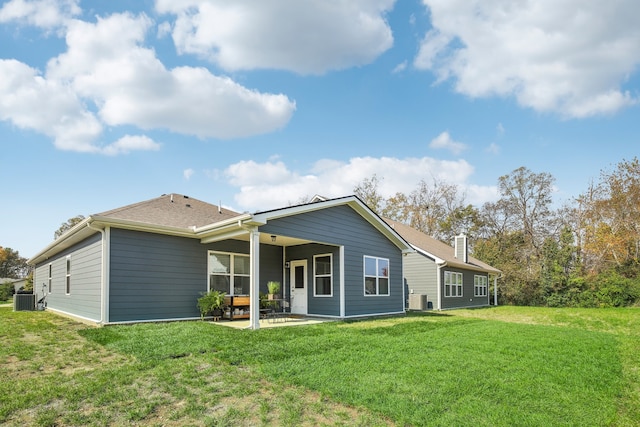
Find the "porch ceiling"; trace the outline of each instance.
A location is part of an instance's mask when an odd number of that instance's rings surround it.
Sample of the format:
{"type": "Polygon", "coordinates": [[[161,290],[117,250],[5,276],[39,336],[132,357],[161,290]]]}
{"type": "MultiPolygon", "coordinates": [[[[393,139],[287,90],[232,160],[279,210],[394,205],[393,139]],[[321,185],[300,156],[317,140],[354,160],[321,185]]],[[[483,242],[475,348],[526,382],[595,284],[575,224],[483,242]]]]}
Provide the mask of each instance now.
{"type": "MultiPolygon", "coordinates": [[[[311,240],[296,238],[280,235],[265,233],[260,233],[260,243],[279,246],[292,246],[313,243],[311,240]],[[273,241],[272,236],[275,236],[275,242],[273,241]]],[[[212,241],[217,241],[224,240],[231,238],[235,240],[246,241],[250,241],[250,234],[247,232],[231,235],[221,235],[219,238],[214,240],[210,238],[202,241],[202,243],[209,243],[212,241]]]]}

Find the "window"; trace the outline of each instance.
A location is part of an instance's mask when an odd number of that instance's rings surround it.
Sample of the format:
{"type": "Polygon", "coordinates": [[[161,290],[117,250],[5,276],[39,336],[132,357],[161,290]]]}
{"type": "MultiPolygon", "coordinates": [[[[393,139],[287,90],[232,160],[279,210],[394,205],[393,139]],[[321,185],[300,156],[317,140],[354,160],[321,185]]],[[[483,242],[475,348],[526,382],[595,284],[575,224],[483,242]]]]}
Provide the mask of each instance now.
{"type": "Polygon", "coordinates": [[[67,295],[70,294],[71,278],[71,257],[67,255],[66,260],[66,283],[65,292],[67,295]]]}
{"type": "Polygon", "coordinates": [[[48,265],[48,293],[51,293],[52,291],[52,265],[50,262],[48,265]]]}
{"type": "Polygon", "coordinates": [[[318,255],[314,256],[314,296],[332,296],[332,254],[327,254],[325,255],[318,255]]]}
{"type": "Polygon", "coordinates": [[[364,258],[364,295],[389,295],[389,259],[366,256],[364,258]]]}
{"type": "Polygon", "coordinates": [[[246,255],[213,252],[209,252],[209,260],[208,264],[209,272],[209,289],[221,291],[229,295],[247,295],[250,291],[250,258],[246,255]]]}
{"type": "Polygon", "coordinates": [[[483,297],[487,296],[488,292],[488,280],[487,276],[483,276],[475,275],[474,278],[474,296],[479,297],[483,297]]]}
{"type": "Polygon", "coordinates": [[[445,297],[463,297],[463,274],[458,272],[445,271],[444,275],[445,289],[445,297]]]}

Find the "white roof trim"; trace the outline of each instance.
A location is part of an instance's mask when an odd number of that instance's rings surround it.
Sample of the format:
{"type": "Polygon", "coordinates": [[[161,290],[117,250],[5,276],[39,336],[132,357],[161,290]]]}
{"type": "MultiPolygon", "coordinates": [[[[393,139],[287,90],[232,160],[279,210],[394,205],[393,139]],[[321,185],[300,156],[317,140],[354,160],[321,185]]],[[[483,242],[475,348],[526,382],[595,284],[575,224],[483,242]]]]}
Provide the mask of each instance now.
{"type": "Polygon", "coordinates": [[[307,213],[336,206],[348,205],[376,228],[392,242],[405,253],[415,252],[413,248],[392,228],[359,199],[355,195],[340,198],[327,200],[252,214],[244,214],[200,227],[185,228],[165,226],[102,216],[90,216],[72,228],[27,261],[32,265],[37,264],[66,249],[98,231],[87,226],[92,224],[101,227],[113,226],[124,229],[193,238],[200,238],[202,242],[213,242],[224,236],[236,236],[247,232],[247,226],[259,226],[264,225],[270,220],[307,213]]]}
{"type": "Polygon", "coordinates": [[[342,198],[331,199],[295,206],[257,213],[253,215],[253,221],[261,224],[265,224],[270,220],[282,218],[329,208],[337,206],[348,205],[352,208],[376,228],[405,253],[415,252],[410,244],[397,232],[391,227],[356,196],[347,196],[342,198]]]}
{"type": "Polygon", "coordinates": [[[446,261],[424,250],[417,246],[413,245],[410,246],[417,252],[429,257],[430,258],[434,259],[437,264],[444,264],[445,262],[446,261]]]}

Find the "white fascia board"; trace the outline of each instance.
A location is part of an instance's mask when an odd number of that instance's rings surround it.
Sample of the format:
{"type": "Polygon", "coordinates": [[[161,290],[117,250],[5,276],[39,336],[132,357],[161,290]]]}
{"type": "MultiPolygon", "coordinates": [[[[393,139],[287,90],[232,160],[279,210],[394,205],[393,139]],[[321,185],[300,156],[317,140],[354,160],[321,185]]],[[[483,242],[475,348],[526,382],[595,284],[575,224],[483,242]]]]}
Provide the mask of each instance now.
{"type": "Polygon", "coordinates": [[[418,247],[414,245],[410,245],[414,250],[415,251],[430,258],[434,259],[436,264],[445,264],[445,260],[442,259],[418,247]]]}
{"type": "Polygon", "coordinates": [[[196,234],[200,235],[205,234],[209,231],[214,231],[221,228],[235,225],[236,224],[241,224],[253,218],[252,214],[243,214],[238,216],[221,221],[199,227],[194,227],[193,229],[196,234]]]}
{"type": "Polygon", "coordinates": [[[346,197],[343,198],[311,203],[290,207],[273,210],[255,214],[253,216],[254,220],[265,223],[270,220],[306,213],[346,204],[355,199],[354,197],[346,197]]]}
{"type": "Polygon", "coordinates": [[[257,221],[254,218],[252,214],[245,214],[236,217],[194,229],[194,231],[201,241],[204,244],[227,239],[243,235],[247,235],[249,227],[256,227],[264,224],[263,222],[257,221]]]}
{"type": "Polygon", "coordinates": [[[236,230],[231,230],[217,233],[213,234],[209,234],[205,237],[201,237],[200,243],[205,244],[234,238],[236,237],[248,235],[248,231],[244,229],[234,229],[236,230]]]}
{"type": "Polygon", "coordinates": [[[461,262],[460,263],[448,261],[442,259],[414,245],[410,245],[415,249],[415,251],[435,260],[435,263],[442,267],[446,267],[446,266],[468,270],[487,273],[490,274],[497,274],[496,272],[483,268],[483,267],[461,262]]]}
{"type": "Polygon", "coordinates": [[[456,263],[448,261],[441,264],[441,267],[451,267],[456,268],[473,271],[485,273],[490,274],[495,274],[488,270],[478,266],[468,264],[460,263],[456,263]]]}
{"type": "Polygon", "coordinates": [[[179,227],[164,226],[134,221],[97,216],[92,216],[92,224],[95,226],[102,227],[111,226],[117,228],[125,229],[135,231],[139,231],[176,236],[193,238],[196,237],[193,229],[187,229],[179,227]]]}
{"type": "Polygon", "coordinates": [[[192,229],[157,225],[133,221],[101,216],[89,216],[61,236],[29,260],[28,263],[33,265],[43,261],[83,240],[93,234],[98,232],[97,228],[104,228],[110,226],[116,228],[160,234],[192,238],[197,237],[192,229]]]}
{"type": "MultiPolygon", "coordinates": [[[[82,232],[88,229],[87,225],[91,222],[92,216],[86,218],[61,235],[58,239],[55,240],[27,261],[28,265],[34,265],[67,248],[86,237],[82,232]],[[82,233],[82,237],[78,235],[82,233]]],[[[95,233],[95,230],[91,230],[91,234],[95,233]]]]}

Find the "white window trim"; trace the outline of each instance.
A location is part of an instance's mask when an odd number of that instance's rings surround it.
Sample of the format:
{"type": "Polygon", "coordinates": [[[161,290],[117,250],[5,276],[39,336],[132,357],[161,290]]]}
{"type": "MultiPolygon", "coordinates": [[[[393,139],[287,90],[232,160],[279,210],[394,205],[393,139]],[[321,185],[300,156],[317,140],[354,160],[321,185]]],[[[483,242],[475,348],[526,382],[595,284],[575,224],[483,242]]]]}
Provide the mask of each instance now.
{"type": "Polygon", "coordinates": [[[386,279],[388,280],[388,292],[385,294],[381,294],[379,291],[379,278],[384,276],[378,276],[378,260],[385,260],[390,269],[390,261],[388,258],[376,257],[377,256],[363,255],[363,295],[366,297],[387,297],[391,295],[391,290],[390,271],[388,271],[386,279]],[[376,261],[376,276],[367,276],[366,271],[366,258],[375,259],[376,261]],[[376,277],[376,294],[366,294],[366,277],[376,277]]]}
{"type": "Polygon", "coordinates": [[[66,295],[70,295],[71,291],[71,255],[67,255],[65,261],[65,293],[66,295]]]}
{"type": "Polygon", "coordinates": [[[235,295],[234,290],[234,277],[237,276],[242,277],[246,277],[250,278],[250,273],[245,274],[235,273],[235,269],[234,256],[240,256],[248,258],[251,256],[247,254],[219,251],[210,250],[207,253],[207,290],[210,291],[211,290],[210,283],[210,275],[229,276],[230,279],[229,282],[230,289],[228,294],[227,292],[226,295],[233,296],[235,295]],[[229,273],[219,274],[213,273],[209,271],[209,258],[211,254],[228,255],[230,256],[230,260],[229,273]]]}
{"type": "Polygon", "coordinates": [[[474,275],[474,297],[487,297],[488,295],[488,277],[483,275],[474,275]],[[478,293],[478,289],[483,290],[483,293],[478,293]],[[481,282],[483,283],[478,283],[478,279],[482,279],[481,282]]]}
{"type": "Polygon", "coordinates": [[[331,252],[326,254],[319,254],[313,256],[313,296],[320,298],[328,298],[333,297],[333,258],[331,252]],[[316,271],[316,258],[321,257],[325,257],[328,256],[330,260],[330,273],[328,274],[318,275],[316,271]],[[316,294],[316,277],[329,277],[330,281],[330,294],[316,294]]]}
{"type": "Polygon", "coordinates": [[[445,298],[459,298],[463,297],[464,279],[463,273],[460,272],[446,271],[444,273],[444,287],[445,293],[444,291],[445,298]],[[461,284],[451,282],[451,277],[457,277],[461,277],[461,284]],[[457,295],[451,295],[453,288],[457,289],[457,295]],[[449,286],[449,293],[447,291],[449,286]],[[446,279],[449,278],[449,280],[446,279]]]}

